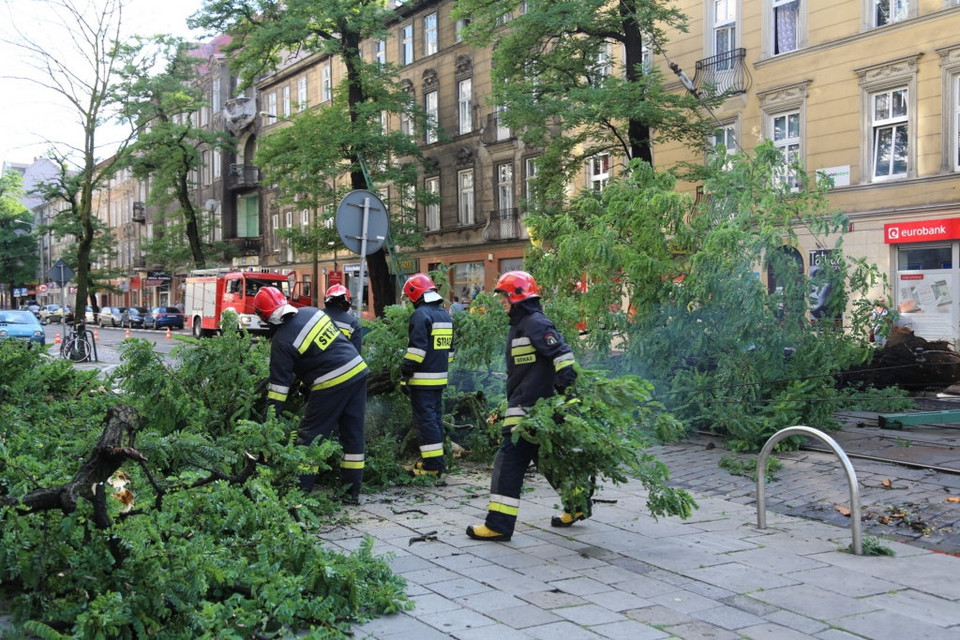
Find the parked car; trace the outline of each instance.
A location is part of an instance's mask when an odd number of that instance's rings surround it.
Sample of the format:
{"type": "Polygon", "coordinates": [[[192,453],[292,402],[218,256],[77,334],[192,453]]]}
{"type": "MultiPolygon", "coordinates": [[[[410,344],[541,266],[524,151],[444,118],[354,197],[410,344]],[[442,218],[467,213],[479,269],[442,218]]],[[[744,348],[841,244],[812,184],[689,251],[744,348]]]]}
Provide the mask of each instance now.
{"type": "Polygon", "coordinates": [[[54,313],[59,311],[61,305],[57,304],[48,304],[41,307],[38,313],[38,320],[43,324],[47,324],[51,321],[51,317],[54,313]]]}
{"type": "Polygon", "coordinates": [[[69,305],[63,306],[56,304],[48,304],[41,308],[39,315],[40,324],[50,324],[48,323],[58,324],[62,322],[68,323],[72,323],[74,319],[73,309],[69,305]]]}
{"type": "Polygon", "coordinates": [[[156,307],[151,309],[149,313],[144,316],[144,320],[143,327],[158,329],[164,327],[183,329],[184,325],[184,315],[177,307],[156,307]]]}
{"type": "Polygon", "coordinates": [[[120,326],[121,314],[127,307],[102,307],[100,311],[98,322],[100,327],[102,328],[106,326],[116,327],[120,326]]]}
{"type": "Polygon", "coordinates": [[[150,313],[150,309],[143,307],[129,307],[122,312],[120,318],[120,326],[130,328],[138,327],[142,328],[144,325],[144,317],[150,313]]]}
{"type": "Polygon", "coordinates": [[[39,315],[41,307],[35,303],[28,303],[21,308],[21,310],[25,310],[31,312],[39,321],[39,315]]]}
{"type": "Polygon", "coordinates": [[[94,312],[92,305],[87,305],[85,308],[84,322],[89,325],[95,324],[97,319],[98,314],[94,312]]]}
{"type": "Polygon", "coordinates": [[[0,340],[17,339],[28,341],[32,345],[36,344],[41,346],[45,344],[45,336],[43,328],[32,312],[20,310],[0,310],[0,340]]]}

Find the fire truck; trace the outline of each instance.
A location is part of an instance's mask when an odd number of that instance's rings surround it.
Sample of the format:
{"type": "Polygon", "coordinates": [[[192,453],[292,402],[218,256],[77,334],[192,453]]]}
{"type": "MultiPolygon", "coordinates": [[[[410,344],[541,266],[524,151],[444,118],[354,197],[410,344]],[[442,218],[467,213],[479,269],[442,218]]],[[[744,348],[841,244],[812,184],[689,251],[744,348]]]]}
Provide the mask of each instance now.
{"type": "Polygon", "coordinates": [[[214,335],[219,331],[222,313],[231,310],[238,315],[239,328],[255,333],[266,333],[267,327],[256,314],[253,305],[254,296],[263,286],[273,286],[282,291],[294,307],[311,306],[312,298],[301,294],[303,283],[297,281],[297,272],[279,273],[268,270],[219,268],[195,270],[189,273],[185,283],[184,309],[185,323],[195,337],[214,335]]]}

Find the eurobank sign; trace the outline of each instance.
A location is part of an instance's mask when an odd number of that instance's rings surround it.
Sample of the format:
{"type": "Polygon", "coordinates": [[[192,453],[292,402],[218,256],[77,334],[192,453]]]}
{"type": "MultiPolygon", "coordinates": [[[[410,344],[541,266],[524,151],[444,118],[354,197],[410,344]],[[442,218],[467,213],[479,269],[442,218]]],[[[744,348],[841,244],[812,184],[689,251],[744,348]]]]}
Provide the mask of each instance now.
{"type": "Polygon", "coordinates": [[[890,244],[937,241],[960,239],[960,217],[955,218],[910,222],[893,223],[884,225],[884,242],[890,244]]]}

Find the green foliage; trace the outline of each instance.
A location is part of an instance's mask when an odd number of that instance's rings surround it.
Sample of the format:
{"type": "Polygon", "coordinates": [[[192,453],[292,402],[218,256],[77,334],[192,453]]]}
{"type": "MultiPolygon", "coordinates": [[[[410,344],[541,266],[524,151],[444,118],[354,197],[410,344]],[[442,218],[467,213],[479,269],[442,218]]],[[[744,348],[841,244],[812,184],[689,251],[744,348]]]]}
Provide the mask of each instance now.
{"type": "Polygon", "coordinates": [[[336,520],[338,509],[321,490],[306,496],[296,488],[296,478],[304,467],[328,469],[339,459],[340,447],[331,439],[307,447],[295,446],[292,426],[285,418],[243,419],[257,414],[257,387],[265,372],[266,350],[226,324],[223,337],[200,341],[185,339],[177,348],[175,365],[165,367],[141,340],[126,345],[115,381],[117,393],[107,392],[93,372],[77,372],[67,363],[14,345],[0,344],[0,366],[12,374],[0,383],[0,409],[6,420],[0,439],[0,590],[13,617],[12,634],[31,632],[39,637],[104,638],[293,637],[348,637],[350,623],[407,607],[403,581],[393,576],[384,560],[371,556],[372,540],[350,555],[324,548],[314,531],[336,520]],[[125,464],[106,486],[109,527],[96,526],[91,505],[82,498],[75,511],[46,510],[30,513],[13,505],[31,491],[71,480],[99,437],[107,407],[120,401],[139,406],[144,418],[133,445],[146,461],[125,464]]]}
{"type": "Polygon", "coordinates": [[[632,477],[639,479],[649,492],[647,506],[653,516],[676,515],[687,519],[697,505],[686,491],[667,486],[670,470],[653,456],[642,451],[651,444],[674,440],[683,435],[682,426],[664,411],[663,407],[652,399],[652,386],[646,381],[628,375],[609,377],[598,371],[582,370],[579,375],[574,394],[540,399],[511,434],[515,441],[521,437],[539,445],[538,469],[549,479],[561,495],[564,505],[584,509],[588,488],[601,478],[617,484],[625,483],[632,477]]]}
{"type": "MultiPolygon", "coordinates": [[[[4,284],[7,291],[12,292],[12,288],[33,281],[38,260],[36,238],[32,231],[32,214],[19,201],[23,195],[22,178],[17,171],[9,171],[0,176],[0,283],[4,284]]],[[[4,301],[0,299],[0,306],[5,306],[4,301]]]]}
{"type": "Polygon", "coordinates": [[[565,335],[574,335],[576,323],[585,323],[586,331],[575,344],[580,362],[609,361],[615,370],[641,375],[654,382],[658,399],[687,426],[726,435],[733,450],[757,450],[776,430],[802,423],[833,429],[835,411],[858,405],[862,390],[836,388],[835,373],[864,363],[871,353],[865,339],[876,288],[886,286],[875,266],[845,256],[842,242],[847,220],[828,211],[824,185],[812,185],[801,172],[799,192],[789,191],[778,180],[784,169],[782,157],[771,144],[762,144],[753,156],[741,154],[716,160],[705,175],[708,197],[698,206],[676,191],[674,176],[656,172],[646,163],[633,162],[625,178],[611,183],[602,193],[582,193],[562,215],[530,218],[538,246],[528,262],[546,294],[546,309],[565,335]],[[798,229],[813,237],[818,246],[830,247],[829,266],[812,275],[801,272],[792,248],[799,246],[798,229]],[[844,327],[810,320],[811,291],[829,281],[833,286],[827,317],[843,310],[844,327]],[[768,271],[772,294],[758,276],[762,269],[768,271]]]}
{"type": "MultiPolygon", "coordinates": [[[[873,536],[866,536],[861,539],[862,554],[866,556],[894,556],[897,554],[891,548],[885,545],[883,539],[873,536]]],[[[852,543],[842,550],[853,554],[853,545],[852,543]]]]}

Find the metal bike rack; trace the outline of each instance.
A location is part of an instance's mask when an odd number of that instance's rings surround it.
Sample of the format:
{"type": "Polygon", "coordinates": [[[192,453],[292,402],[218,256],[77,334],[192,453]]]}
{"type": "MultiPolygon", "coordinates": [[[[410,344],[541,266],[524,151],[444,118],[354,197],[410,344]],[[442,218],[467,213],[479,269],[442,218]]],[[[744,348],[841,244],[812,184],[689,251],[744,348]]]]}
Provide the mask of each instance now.
{"type": "Polygon", "coordinates": [[[766,461],[774,446],[784,438],[795,435],[803,435],[815,437],[831,448],[840,460],[846,474],[849,486],[851,507],[851,525],[853,541],[853,547],[855,555],[862,555],[862,544],[859,489],[855,471],[848,457],[837,443],[826,434],[816,429],[806,426],[793,426],[781,430],[774,434],[766,443],[759,454],[756,471],[757,503],[757,524],[760,529],[766,529],[765,494],[766,461]]]}

